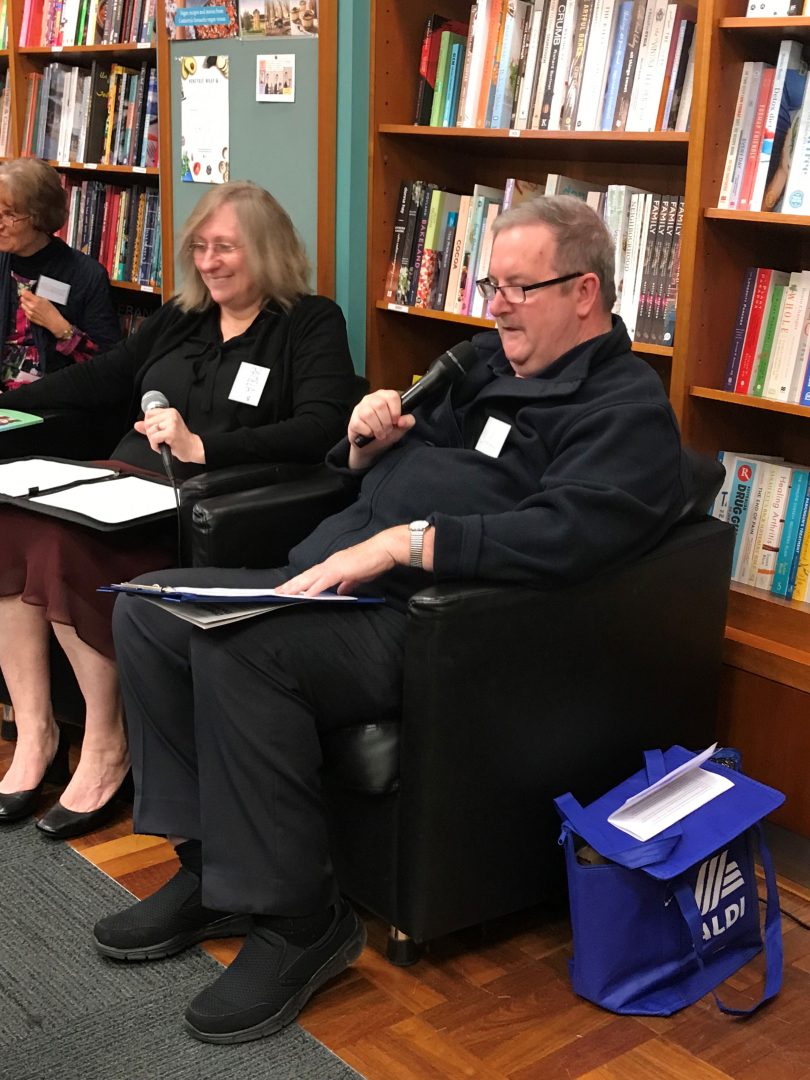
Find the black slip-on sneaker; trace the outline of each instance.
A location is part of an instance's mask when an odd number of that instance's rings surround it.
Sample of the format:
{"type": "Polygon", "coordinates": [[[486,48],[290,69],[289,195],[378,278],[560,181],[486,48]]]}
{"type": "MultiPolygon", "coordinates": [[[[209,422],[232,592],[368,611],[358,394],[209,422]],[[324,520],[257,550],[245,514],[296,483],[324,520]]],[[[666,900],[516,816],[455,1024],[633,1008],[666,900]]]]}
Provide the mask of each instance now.
{"type": "Polygon", "coordinates": [[[366,941],[366,927],[348,903],[342,899],[336,906],[335,916],[328,930],[313,944],[305,948],[294,945],[278,934],[255,922],[240,953],[220,977],[193,1000],[186,1011],[186,1027],[200,1041],[225,1044],[251,1041],[274,1033],[293,1021],[315,991],[340,973],[360,956],[366,941]]]}

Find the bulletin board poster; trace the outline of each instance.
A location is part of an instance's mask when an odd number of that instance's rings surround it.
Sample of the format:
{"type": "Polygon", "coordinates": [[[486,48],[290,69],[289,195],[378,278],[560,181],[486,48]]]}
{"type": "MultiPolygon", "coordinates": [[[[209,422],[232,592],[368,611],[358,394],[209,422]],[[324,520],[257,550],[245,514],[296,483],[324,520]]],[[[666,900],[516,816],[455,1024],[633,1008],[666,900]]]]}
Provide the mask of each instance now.
{"type": "Polygon", "coordinates": [[[292,103],[295,99],[295,54],[267,54],[257,56],[257,75],[256,100],[283,103],[292,103]]]}
{"type": "Polygon", "coordinates": [[[185,182],[219,184],[227,182],[229,177],[229,60],[227,56],[185,56],[178,58],[181,68],[181,180],[185,182]]]}
{"type": "Polygon", "coordinates": [[[237,36],[239,31],[237,4],[237,0],[166,0],[165,8],[167,33],[171,40],[210,40],[237,36]]]}
{"type": "Polygon", "coordinates": [[[318,15],[317,0],[246,0],[238,0],[240,32],[243,38],[256,37],[303,37],[316,38],[318,34],[318,15]]]}

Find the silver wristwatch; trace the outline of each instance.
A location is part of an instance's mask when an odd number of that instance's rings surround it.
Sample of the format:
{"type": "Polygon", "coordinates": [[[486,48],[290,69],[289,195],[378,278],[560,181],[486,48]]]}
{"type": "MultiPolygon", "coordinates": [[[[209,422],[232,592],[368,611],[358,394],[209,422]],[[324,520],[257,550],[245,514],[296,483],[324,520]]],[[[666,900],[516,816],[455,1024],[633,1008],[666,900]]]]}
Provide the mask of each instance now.
{"type": "Polygon", "coordinates": [[[431,523],[425,520],[415,520],[409,524],[410,544],[409,566],[421,569],[423,568],[423,552],[424,536],[427,530],[431,527],[431,523]]]}

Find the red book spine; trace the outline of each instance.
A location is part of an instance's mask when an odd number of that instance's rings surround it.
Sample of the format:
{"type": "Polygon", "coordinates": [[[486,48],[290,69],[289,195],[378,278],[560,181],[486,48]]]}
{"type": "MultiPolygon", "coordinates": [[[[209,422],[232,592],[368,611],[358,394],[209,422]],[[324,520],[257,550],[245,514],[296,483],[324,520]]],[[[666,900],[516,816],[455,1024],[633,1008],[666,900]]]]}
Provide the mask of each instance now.
{"type": "Polygon", "coordinates": [[[764,312],[772,271],[766,268],[758,268],[750,312],[743,345],[735,388],[736,393],[747,394],[749,389],[758,340],[764,312]]]}

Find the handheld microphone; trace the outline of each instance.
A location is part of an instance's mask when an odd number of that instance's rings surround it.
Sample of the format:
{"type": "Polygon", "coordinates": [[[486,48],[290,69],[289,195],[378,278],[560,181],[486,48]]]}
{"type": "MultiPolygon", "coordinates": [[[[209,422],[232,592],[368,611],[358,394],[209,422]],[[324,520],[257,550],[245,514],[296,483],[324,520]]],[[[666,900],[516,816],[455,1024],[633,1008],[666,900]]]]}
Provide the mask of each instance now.
{"type": "MultiPolygon", "coordinates": [[[[477,352],[472,343],[465,341],[448,350],[433,361],[424,376],[415,384],[404,391],[400,392],[402,413],[410,413],[426,399],[439,391],[443,391],[454,382],[466,376],[477,358],[477,352]]],[[[354,440],[354,445],[363,448],[375,440],[373,435],[359,435],[354,440]]]]}
{"type": "MultiPolygon", "coordinates": [[[[141,402],[141,408],[144,414],[148,411],[155,408],[164,409],[169,407],[169,403],[164,394],[159,391],[154,390],[146,392],[142,397],[141,402]]],[[[174,479],[171,449],[166,443],[160,443],[160,453],[165,473],[174,486],[175,481],[174,479]]]]}

